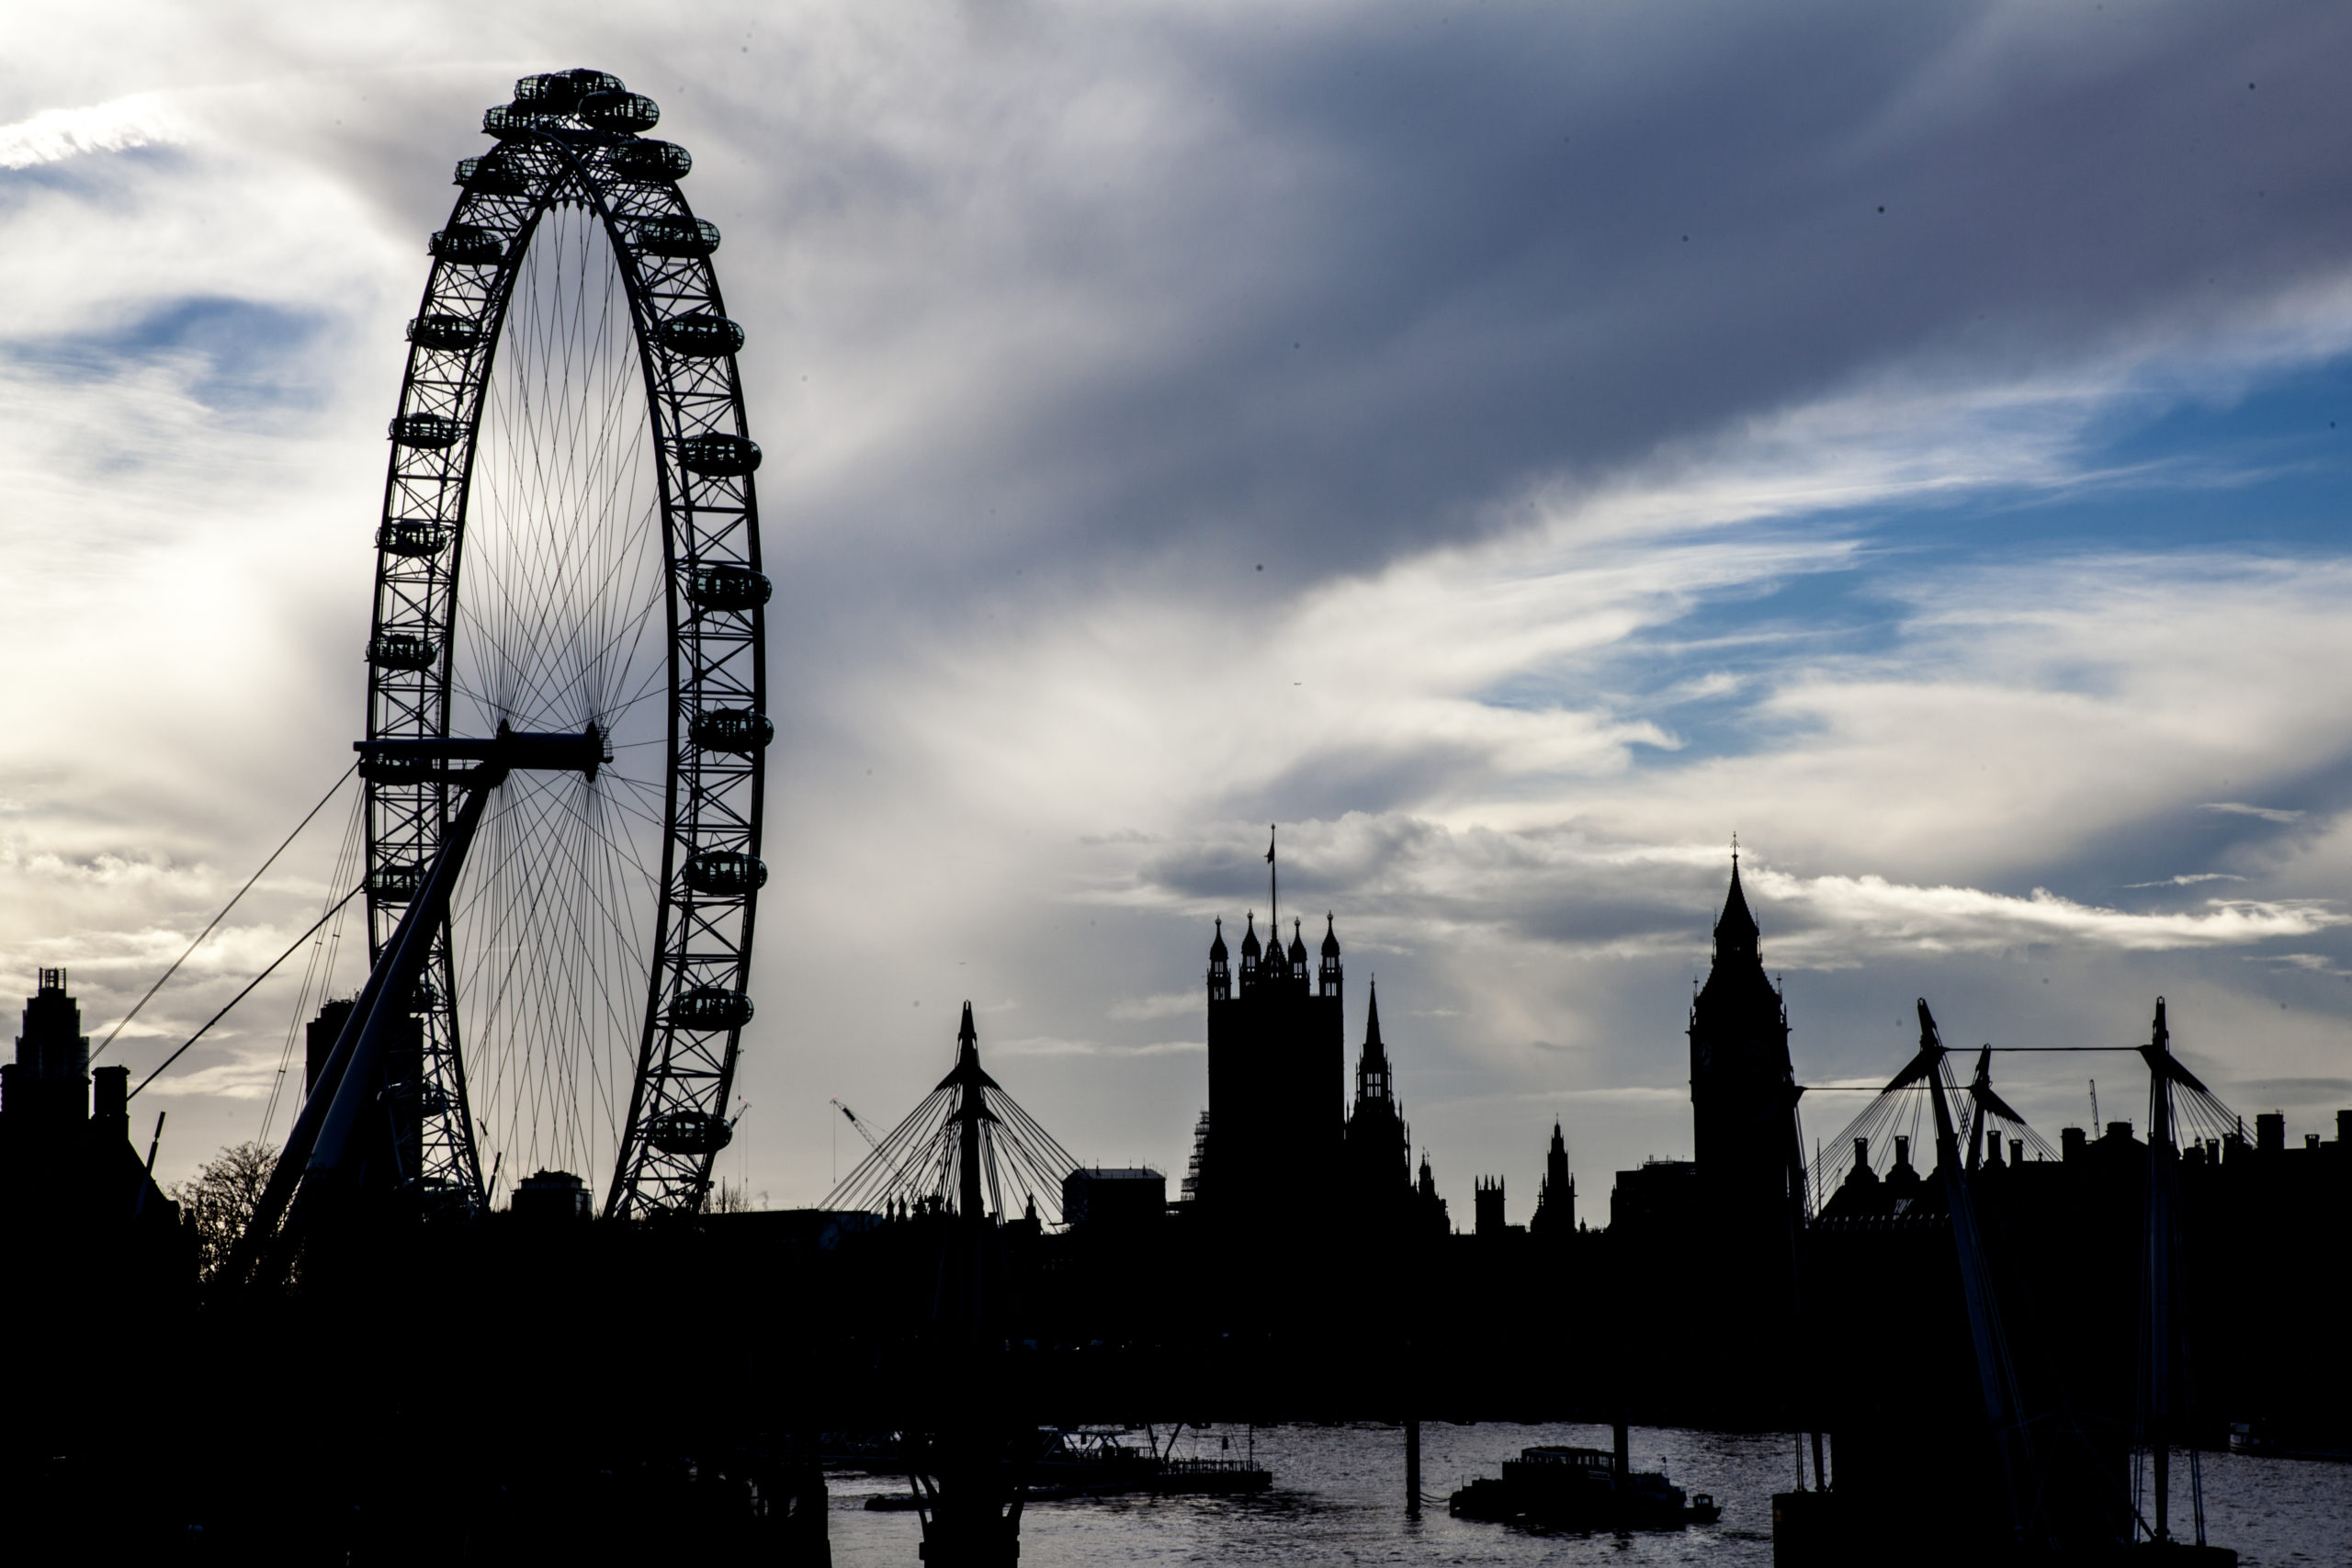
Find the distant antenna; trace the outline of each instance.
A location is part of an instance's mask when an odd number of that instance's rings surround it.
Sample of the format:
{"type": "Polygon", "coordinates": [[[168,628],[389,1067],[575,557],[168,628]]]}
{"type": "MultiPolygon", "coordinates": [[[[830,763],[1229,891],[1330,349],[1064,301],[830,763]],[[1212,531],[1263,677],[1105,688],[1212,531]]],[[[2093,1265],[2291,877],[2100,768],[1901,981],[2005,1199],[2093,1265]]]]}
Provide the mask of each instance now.
{"type": "Polygon", "coordinates": [[[2092,1113],[2092,1133],[2095,1137],[2102,1128],[2097,1095],[2096,1082],[2095,1078],[2089,1080],[2089,1093],[2092,1113]]]}

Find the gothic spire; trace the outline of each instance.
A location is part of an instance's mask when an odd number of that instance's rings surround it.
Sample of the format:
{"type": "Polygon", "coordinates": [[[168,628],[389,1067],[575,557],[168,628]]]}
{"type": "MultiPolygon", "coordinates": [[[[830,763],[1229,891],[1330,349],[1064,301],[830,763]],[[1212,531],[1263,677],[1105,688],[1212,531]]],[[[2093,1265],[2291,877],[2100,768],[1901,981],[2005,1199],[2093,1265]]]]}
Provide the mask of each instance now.
{"type": "Polygon", "coordinates": [[[1719,962],[1727,957],[1755,958],[1758,954],[1759,929],[1750,910],[1742,887],[1737,859],[1735,852],[1731,881],[1722,913],[1714,928],[1716,956],[1719,962]]]}

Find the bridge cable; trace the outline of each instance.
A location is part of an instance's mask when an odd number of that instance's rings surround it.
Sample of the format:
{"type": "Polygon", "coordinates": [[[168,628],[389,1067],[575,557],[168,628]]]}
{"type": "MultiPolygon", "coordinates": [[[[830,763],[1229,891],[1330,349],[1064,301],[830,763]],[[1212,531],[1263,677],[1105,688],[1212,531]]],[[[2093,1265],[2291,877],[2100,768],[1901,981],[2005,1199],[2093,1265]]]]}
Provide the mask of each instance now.
{"type": "Polygon", "coordinates": [[[133,1099],[191,1047],[213,1026],[306,942],[346,904],[362,891],[367,885],[363,882],[343,896],[288,948],[147,1076],[125,1099],[133,1099]]]}
{"type": "Polygon", "coordinates": [[[356,760],[256,871],[130,1010],[90,1055],[89,1060],[95,1062],[228,914],[357,770],[356,760]]]}

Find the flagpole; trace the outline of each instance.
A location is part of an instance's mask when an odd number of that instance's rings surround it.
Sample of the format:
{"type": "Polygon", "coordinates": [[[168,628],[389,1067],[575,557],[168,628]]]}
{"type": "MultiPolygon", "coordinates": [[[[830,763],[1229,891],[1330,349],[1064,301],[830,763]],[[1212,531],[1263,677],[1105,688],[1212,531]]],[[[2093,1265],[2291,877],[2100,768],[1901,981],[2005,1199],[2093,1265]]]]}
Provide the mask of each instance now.
{"type": "Polygon", "coordinates": [[[1270,868],[1270,925],[1277,943],[1279,939],[1278,871],[1275,849],[1275,834],[1278,829],[1270,824],[1270,843],[1266,858],[1270,868]]]}

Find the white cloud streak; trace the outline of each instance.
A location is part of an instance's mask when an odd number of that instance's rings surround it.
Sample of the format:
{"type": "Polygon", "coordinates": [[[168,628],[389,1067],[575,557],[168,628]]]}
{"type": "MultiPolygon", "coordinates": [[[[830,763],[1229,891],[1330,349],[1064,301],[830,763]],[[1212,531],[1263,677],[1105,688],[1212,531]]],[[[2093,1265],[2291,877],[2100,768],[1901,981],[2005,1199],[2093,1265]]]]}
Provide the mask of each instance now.
{"type": "Polygon", "coordinates": [[[84,107],[46,110],[21,121],[0,127],[0,168],[21,169],[94,152],[116,152],[147,146],[176,144],[191,139],[193,129],[179,109],[164,95],[145,92],[84,107]]]}
{"type": "Polygon", "coordinates": [[[1905,945],[1928,951],[1998,951],[2036,943],[2059,942],[2136,952],[2247,945],[2282,938],[2304,936],[2352,922],[2352,918],[2315,901],[2207,900],[2204,913],[2134,913],[2074,902],[2039,887],[2021,899],[1968,887],[1901,886],[1874,875],[1804,878],[1762,870],[1753,874],[1758,888],[1821,919],[1829,929],[1780,945],[1817,953],[1854,953],[1905,945]]]}
{"type": "Polygon", "coordinates": [[[2275,824],[2287,825],[2301,821],[2307,814],[2301,810],[2267,807],[2237,802],[2208,802],[2198,805],[2199,810],[2249,817],[2275,824]]]}

